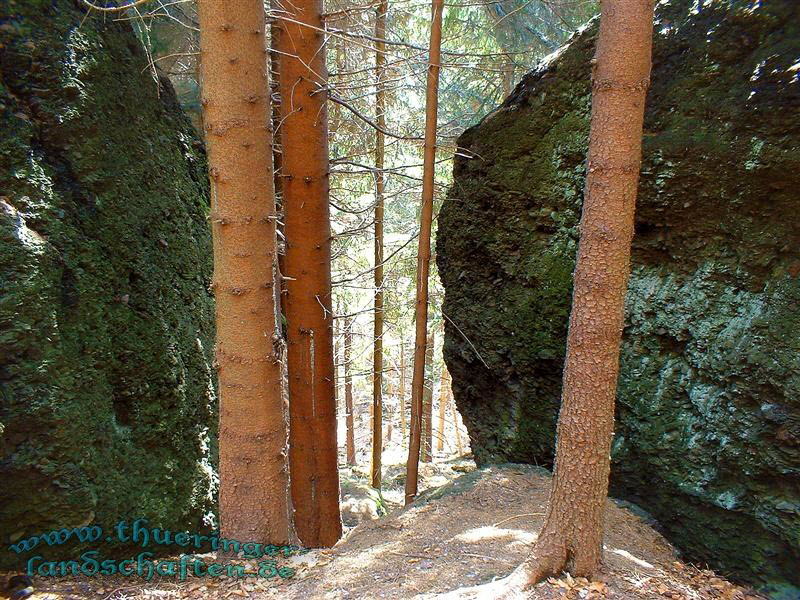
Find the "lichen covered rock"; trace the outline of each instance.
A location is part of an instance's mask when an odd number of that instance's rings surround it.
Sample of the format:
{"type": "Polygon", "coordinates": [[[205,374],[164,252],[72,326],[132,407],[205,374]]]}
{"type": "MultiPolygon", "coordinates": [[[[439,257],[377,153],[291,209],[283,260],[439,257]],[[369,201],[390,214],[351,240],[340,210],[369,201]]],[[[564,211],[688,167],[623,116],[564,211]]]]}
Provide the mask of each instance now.
{"type": "Polygon", "coordinates": [[[208,197],[204,150],[180,109],[168,80],[155,78],[128,22],[97,14],[89,15],[72,0],[3,0],[0,9],[0,266],[0,566],[15,565],[18,558],[5,548],[10,542],[52,529],[96,523],[109,527],[122,518],[147,517],[153,525],[196,529],[213,508],[216,423],[215,379],[212,371],[213,305],[208,289],[211,272],[211,242],[206,220],[208,197]]]}
{"type": "MultiPolygon", "coordinates": [[[[660,1],[657,8],[652,79],[645,122],[643,162],[621,362],[616,435],[613,448],[612,493],[640,504],[655,516],[671,540],[691,558],[706,561],[730,576],[787,591],[800,584],[800,327],[800,6],[795,0],[660,1]]],[[[510,461],[551,465],[584,180],[590,109],[590,67],[597,27],[596,21],[524,80],[502,106],[461,137],[462,157],[456,160],[453,185],[440,215],[437,252],[447,315],[445,357],[453,377],[454,396],[470,433],[472,448],[479,464],[510,461]]]]}

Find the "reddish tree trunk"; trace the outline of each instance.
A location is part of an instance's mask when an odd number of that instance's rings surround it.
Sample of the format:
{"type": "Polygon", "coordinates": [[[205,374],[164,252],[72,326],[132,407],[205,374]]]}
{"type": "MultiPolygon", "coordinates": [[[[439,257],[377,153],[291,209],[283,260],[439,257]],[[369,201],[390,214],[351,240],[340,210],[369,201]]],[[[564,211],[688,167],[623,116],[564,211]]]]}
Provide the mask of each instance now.
{"type": "Polygon", "coordinates": [[[415,313],[415,343],[412,386],[409,452],[407,463],[407,473],[405,485],[405,504],[412,502],[418,491],[418,467],[420,454],[422,422],[428,304],[428,283],[431,254],[431,233],[433,210],[439,76],[441,58],[441,47],[443,0],[432,0],[432,19],[426,89],[426,112],[423,169],[423,184],[418,247],[415,313]]]}
{"type": "Polygon", "coordinates": [[[385,180],[383,170],[384,166],[385,144],[384,134],[381,130],[385,129],[385,44],[383,40],[386,34],[386,15],[388,8],[388,0],[383,0],[376,9],[375,33],[376,43],[375,57],[376,93],[376,121],[377,125],[375,145],[375,191],[376,195],[375,216],[374,259],[374,283],[375,287],[374,308],[373,394],[373,428],[371,482],[372,488],[381,489],[381,460],[383,445],[382,429],[383,409],[382,387],[383,377],[383,358],[384,294],[383,290],[384,280],[384,232],[384,192],[385,180]]]}
{"type": "Polygon", "coordinates": [[[280,31],[278,38],[281,103],[282,178],[286,244],[284,275],[286,282],[285,310],[287,325],[290,413],[290,462],[292,499],[295,512],[295,527],[302,543],[309,547],[332,546],[341,536],[334,385],[331,302],[328,137],[325,87],[327,83],[320,0],[299,0],[285,4],[278,16],[280,31]]]}

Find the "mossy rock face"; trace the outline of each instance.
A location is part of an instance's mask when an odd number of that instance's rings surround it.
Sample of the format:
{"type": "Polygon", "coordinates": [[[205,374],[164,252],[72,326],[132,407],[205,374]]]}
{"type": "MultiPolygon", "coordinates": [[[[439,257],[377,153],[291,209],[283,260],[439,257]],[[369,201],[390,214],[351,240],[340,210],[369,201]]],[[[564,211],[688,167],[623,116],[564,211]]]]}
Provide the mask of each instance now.
{"type": "Polygon", "coordinates": [[[208,193],[204,149],[179,107],[169,82],[154,76],[137,39],[127,22],[97,14],[87,15],[77,2],[66,0],[2,0],[0,10],[0,270],[0,566],[17,566],[19,558],[6,548],[10,542],[53,529],[96,523],[108,528],[121,519],[147,517],[153,526],[196,529],[213,510],[215,485],[212,466],[216,459],[216,385],[213,370],[213,302],[208,290],[211,273],[211,242],[206,220],[208,193]]]}
{"type": "MultiPolygon", "coordinates": [[[[732,577],[762,585],[800,585],[800,325],[800,4],[794,0],[673,1],[658,3],[654,40],[654,61],[645,122],[643,161],[621,363],[616,434],[613,450],[612,493],[641,505],[658,519],[670,539],[692,559],[705,561],[732,577]]],[[[584,180],[590,109],[590,66],[598,24],[594,21],[554,57],[525,78],[503,105],[458,140],[466,157],[457,158],[453,184],[439,218],[437,259],[445,290],[445,357],[452,376],[456,401],[467,425],[477,463],[520,462],[551,465],[584,180]]]]}

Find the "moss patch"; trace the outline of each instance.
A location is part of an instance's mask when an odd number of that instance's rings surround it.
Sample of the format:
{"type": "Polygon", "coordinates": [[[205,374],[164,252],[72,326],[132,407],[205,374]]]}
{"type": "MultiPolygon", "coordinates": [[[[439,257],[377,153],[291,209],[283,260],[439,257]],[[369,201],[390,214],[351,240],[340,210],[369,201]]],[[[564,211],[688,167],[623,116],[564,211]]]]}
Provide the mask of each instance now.
{"type": "MultiPolygon", "coordinates": [[[[0,519],[1,545],[51,529],[93,523],[109,527],[122,518],[147,517],[153,525],[196,529],[213,510],[216,421],[215,379],[212,371],[213,303],[207,288],[211,273],[211,243],[205,219],[208,197],[204,152],[166,79],[154,80],[136,37],[126,23],[84,13],[77,2],[17,0],[0,3],[0,113],[4,134],[0,140],[0,443],[0,519]]],[[[17,565],[14,553],[0,548],[0,565],[17,565]]]]}

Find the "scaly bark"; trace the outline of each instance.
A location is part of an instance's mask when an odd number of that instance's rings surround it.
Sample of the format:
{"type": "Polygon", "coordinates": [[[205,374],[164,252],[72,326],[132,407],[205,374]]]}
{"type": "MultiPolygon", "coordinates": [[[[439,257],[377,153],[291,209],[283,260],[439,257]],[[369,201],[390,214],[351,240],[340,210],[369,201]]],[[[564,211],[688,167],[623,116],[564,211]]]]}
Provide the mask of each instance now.
{"type": "Polygon", "coordinates": [[[383,131],[386,125],[385,114],[385,44],[386,26],[386,14],[388,10],[388,0],[382,0],[376,8],[375,33],[376,43],[375,53],[376,99],[376,121],[378,128],[375,133],[375,183],[376,203],[375,207],[374,268],[374,284],[375,288],[374,305],[373,398],[373,426],[371,484],[374,489],[381,489],[381,458],[383,446],[382,428],[383,408],[382,387],[383,375],[384,277],[384,232],[384,196],[385,178],[384,173],[385,141],[383,131]]]}
{"type": "Polygon", "coordinates": [[[348,465],[355,466],[356,462],[354,430],[354,414],[352,382],[352,378],[350,372],[350,364],[352,344],[352,318],[347,317],[345,322],[344,345],[344,356],[343,360],[345,395],[346,425],[346,459],[348,465]]]}
{"type": "Polygon", "coordinates": [[[422,417],[428,307],[428,281],[430,268],[431,250],[430,244],[433,208],[439,76],[441,49],[443,0],[432,0],[432,18],[426,88],[426,114],[424,144],[422,200],[418,246],[415,315],[415,345],[413,369],[409,449],[405,487],[405,504],[412,502],[418,491],[418,470],[420,451],[422,417]]]}
{"type": "Polygon", "coordinates": [[[564,570],[575,576],[592,577],[602,560],[603,518],[607,495],[621,336],[624,320],[624,302],[629,274],[636,194],[641,161],[642,130],[645,100],[650,78],[653,13],[653,0],[602,0],[601,18],[592,79],[592,108],[586,184],[564,370],[561,405],[558,422],[554,475],[545,522],[529,557],[511,576],[483,594],[487,597],[515,597],[525,588],[564,570]]]}
{"type": "Polygon", "coordinates": [[[284,270],[286,294],[284,302],[287,326],[290,414],[290,462],[292,499],[295,511],[295,527],[302,543],[309,547],[332,546],[341,536],[334,385],[331,299],[328,137],[325,87],[327,83],[320,0],[300,0],[284,4],[277,18],[280,31],[278,38],[281,106],[282,176],[286,247],[284,270]]]}
{"type": "Polygon", "coordinates": [[[198,6],[200,28],[202,101],[212,194],[210,215],[214,250],[214,290],[216,299],[217,355],[220,396],[220,481],[219,504],[221,533],[228,538],[282,544],[292,541],[289,511],[285,407],[281,394],[280,331],[276,326],[273,290],[276,259],[276,225],[272,173],[269,84],[265,54],[265,12],[261,0],[234,0],[224,3],[200,0],[198,6]]]}

